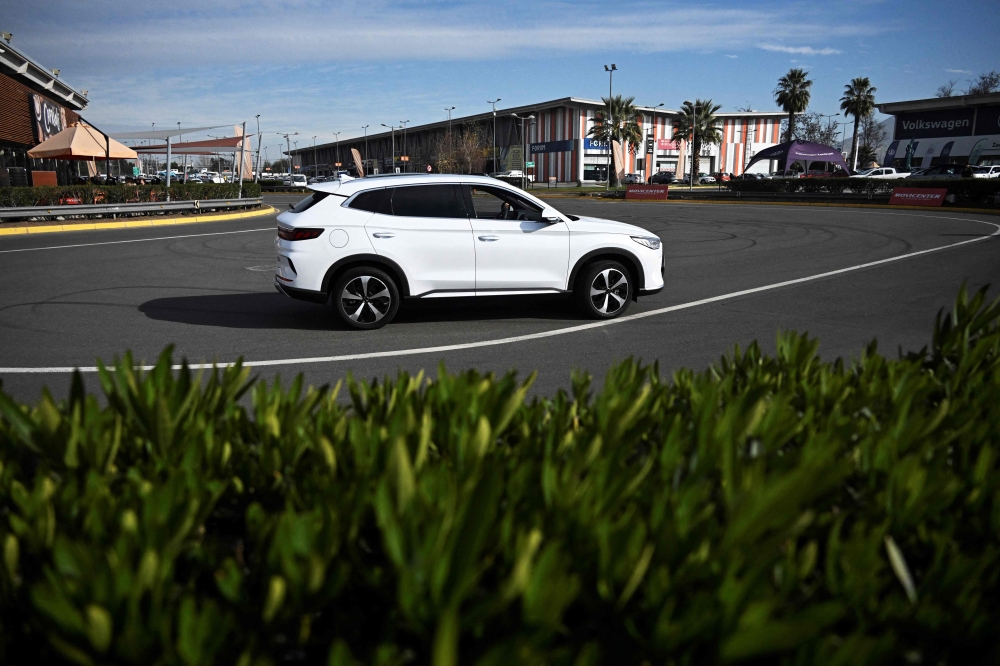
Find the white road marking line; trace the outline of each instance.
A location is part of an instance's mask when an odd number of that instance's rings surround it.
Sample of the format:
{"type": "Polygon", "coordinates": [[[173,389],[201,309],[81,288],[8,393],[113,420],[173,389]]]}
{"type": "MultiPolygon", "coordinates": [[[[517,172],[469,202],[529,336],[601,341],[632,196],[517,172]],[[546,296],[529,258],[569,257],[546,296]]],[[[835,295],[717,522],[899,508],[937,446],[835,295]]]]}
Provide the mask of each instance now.
{"type": "MultiPolygon", "coordinates": [[[[809,282],[971,244],[1000,236],[1000,224],[987,221],[964,218],[951,218],[983,223],[996,227],[995,233],[948,245],[914,252],[809,276],[666,307],[604,321],[599,321],[536,333],[484,341],[439,346],[331,356],[255,361],[247,361],[242,364],[247,367],[262,367],[326,363],[438,353],[509,344],[558,336],[624,323],[654,316],[809,282]]],[[[0,374],[27,374],[68,373],[78,369],[82,372],[97,372],[98,368],[94,366],[76,368],[66,366],[60,367],[15,368],[0,368],[0,374]]],[[[188,364],[190,369],[211,369],[215,367],[232,367],[235,363],[188,364]]],[[[151,370],[156,366],[144,365],[139,367],[144,370],[151,370]]],[[[179,364],[172,367],[176,370],[182,368],[179,364]]]]}
{"type": "Polygon", "coordinates": [[[145,242],[163,240],[170,240],[208,236],[247,233],[265,231],[275,231],[276,227],[272,227],[231,231],[161,237],[112,241],[67,245],[1,250],[0,253],[9,253],[48,250],[74,248],[129,243],[145,242]]]}

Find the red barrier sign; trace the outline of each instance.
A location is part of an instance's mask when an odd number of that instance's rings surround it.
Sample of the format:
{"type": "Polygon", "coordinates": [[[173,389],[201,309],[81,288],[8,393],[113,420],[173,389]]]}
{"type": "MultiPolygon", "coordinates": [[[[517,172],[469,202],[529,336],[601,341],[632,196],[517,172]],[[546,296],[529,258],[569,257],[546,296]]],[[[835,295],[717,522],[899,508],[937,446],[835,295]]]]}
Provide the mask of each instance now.
{"type": "Polygon", "coordinates": [[[667,200],[668,190],[668,185],[628,185],[626,189],[626,200],[667,200]]]}
{"type": "Polygon", "coordinates": [[[947,193],[947,188],[908,188],[898,187],[894,188],[889,203],[898,205],[941,206],[947,193]]]}

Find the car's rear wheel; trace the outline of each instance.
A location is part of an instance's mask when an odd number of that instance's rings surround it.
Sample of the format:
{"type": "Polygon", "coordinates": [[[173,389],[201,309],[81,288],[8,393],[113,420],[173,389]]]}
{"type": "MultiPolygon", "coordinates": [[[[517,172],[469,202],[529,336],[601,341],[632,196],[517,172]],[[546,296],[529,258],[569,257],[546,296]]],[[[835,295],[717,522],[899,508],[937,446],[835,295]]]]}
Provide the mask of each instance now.
{"type": "Polygon", "coordinates": [[[391,322],[398,310],[400,302],[399,290],[394,281],[386,272],[374,267],[364,266],[349,269],[339,276],[334,285],[331,296],[333,306],[342,322],[351,328],[363,330],[377,329],[391,322]]]}
{"type": "Polygon", "coordinates": [[[622,315],[628,308],[633,296],[633,287],[630,274],[626,268],[618,262],[610,260],[596,262],[586,267],[578,280],[574,291],[578,304],[587,316],[598,319],[611,319],[622,315]]]}

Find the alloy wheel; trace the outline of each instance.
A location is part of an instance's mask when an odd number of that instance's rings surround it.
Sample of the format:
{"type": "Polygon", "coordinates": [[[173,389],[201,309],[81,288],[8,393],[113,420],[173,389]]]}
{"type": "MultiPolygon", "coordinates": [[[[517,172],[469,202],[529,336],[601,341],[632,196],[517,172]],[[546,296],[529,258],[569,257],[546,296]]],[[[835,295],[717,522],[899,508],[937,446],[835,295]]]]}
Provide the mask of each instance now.
{"type": "Polygon", "coordinates": [[[383,281],[374,276],[362,275],[349,281],[345,286],[341,295],[341,302],[345,313],[352,321],[363,324],[371,324],[379,321],[389,312],[392,302],[390,291],[383,281]]]}
{"type": "Polygon", "coordinates": [[[608,268],[596,274],[591,284],[589,296],[594,307],[599,313],[607,315],[615,313],[627,304],[629,286],[626,275],[617,269],[608,268]]]}

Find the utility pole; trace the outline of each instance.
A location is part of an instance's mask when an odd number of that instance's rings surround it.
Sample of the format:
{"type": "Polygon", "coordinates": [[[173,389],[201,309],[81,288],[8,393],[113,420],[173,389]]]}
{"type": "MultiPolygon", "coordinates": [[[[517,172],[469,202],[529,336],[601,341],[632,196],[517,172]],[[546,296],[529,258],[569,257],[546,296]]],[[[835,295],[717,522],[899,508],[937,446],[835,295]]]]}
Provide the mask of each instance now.
{"type": "Polygon", "coordinates": [[[492,152],[492,168],[491,172],[496,172],[496,111],[496,103],[502,99],[500,97],[495,100],[486,102],[491,104],[493,109],[493,129],[492,152]]]}
{"type": "Polygon", "coordinates": [[[395,152],[394,135],[394,131],[395,127],[390,125],[385,125],[383,122],[382,126],[385,127],[390,128],[391,132],[392,150],[392,172],[395,173],[395,152]]]}
{"type": "Polygon", "coordinates": [[[406,172],[408,171],[409,156],[407,152],[406,137],[406,124],[411,121],[407,120],[404,121],[402,120],[398,122],[400,122],[403,130],[403,147],[402,152],[406,159],[403,163],[403,171],[406,172]]]}
{"type": "Polygon", "coordinates": [[[611,126],[612,121],[611,117],[612,113],[612,96],[613,72],[617,70],[616,66],[613,62],[610,66],[604,65],[605,71],[609,73],[609,86],[608,115],[606,121],[606,139],[608,146],[608,165],[606,190],[610,189],[610,175],[612,167],[613,136],[611,126]]]}
{"type": "MultiPolygon", "coordinates": [[[[367,166],[368,164],[369,155],[368,146],[367,133],[367,129],[370,125],[366,125],[361,128],[364,130],[365,148],[365,159],[364,161],[367,166]]],[[[371,168],[369,164],[369,169],[371,168]]],[[[338,148],[339,150],[339,145],[338,148]]]]}

